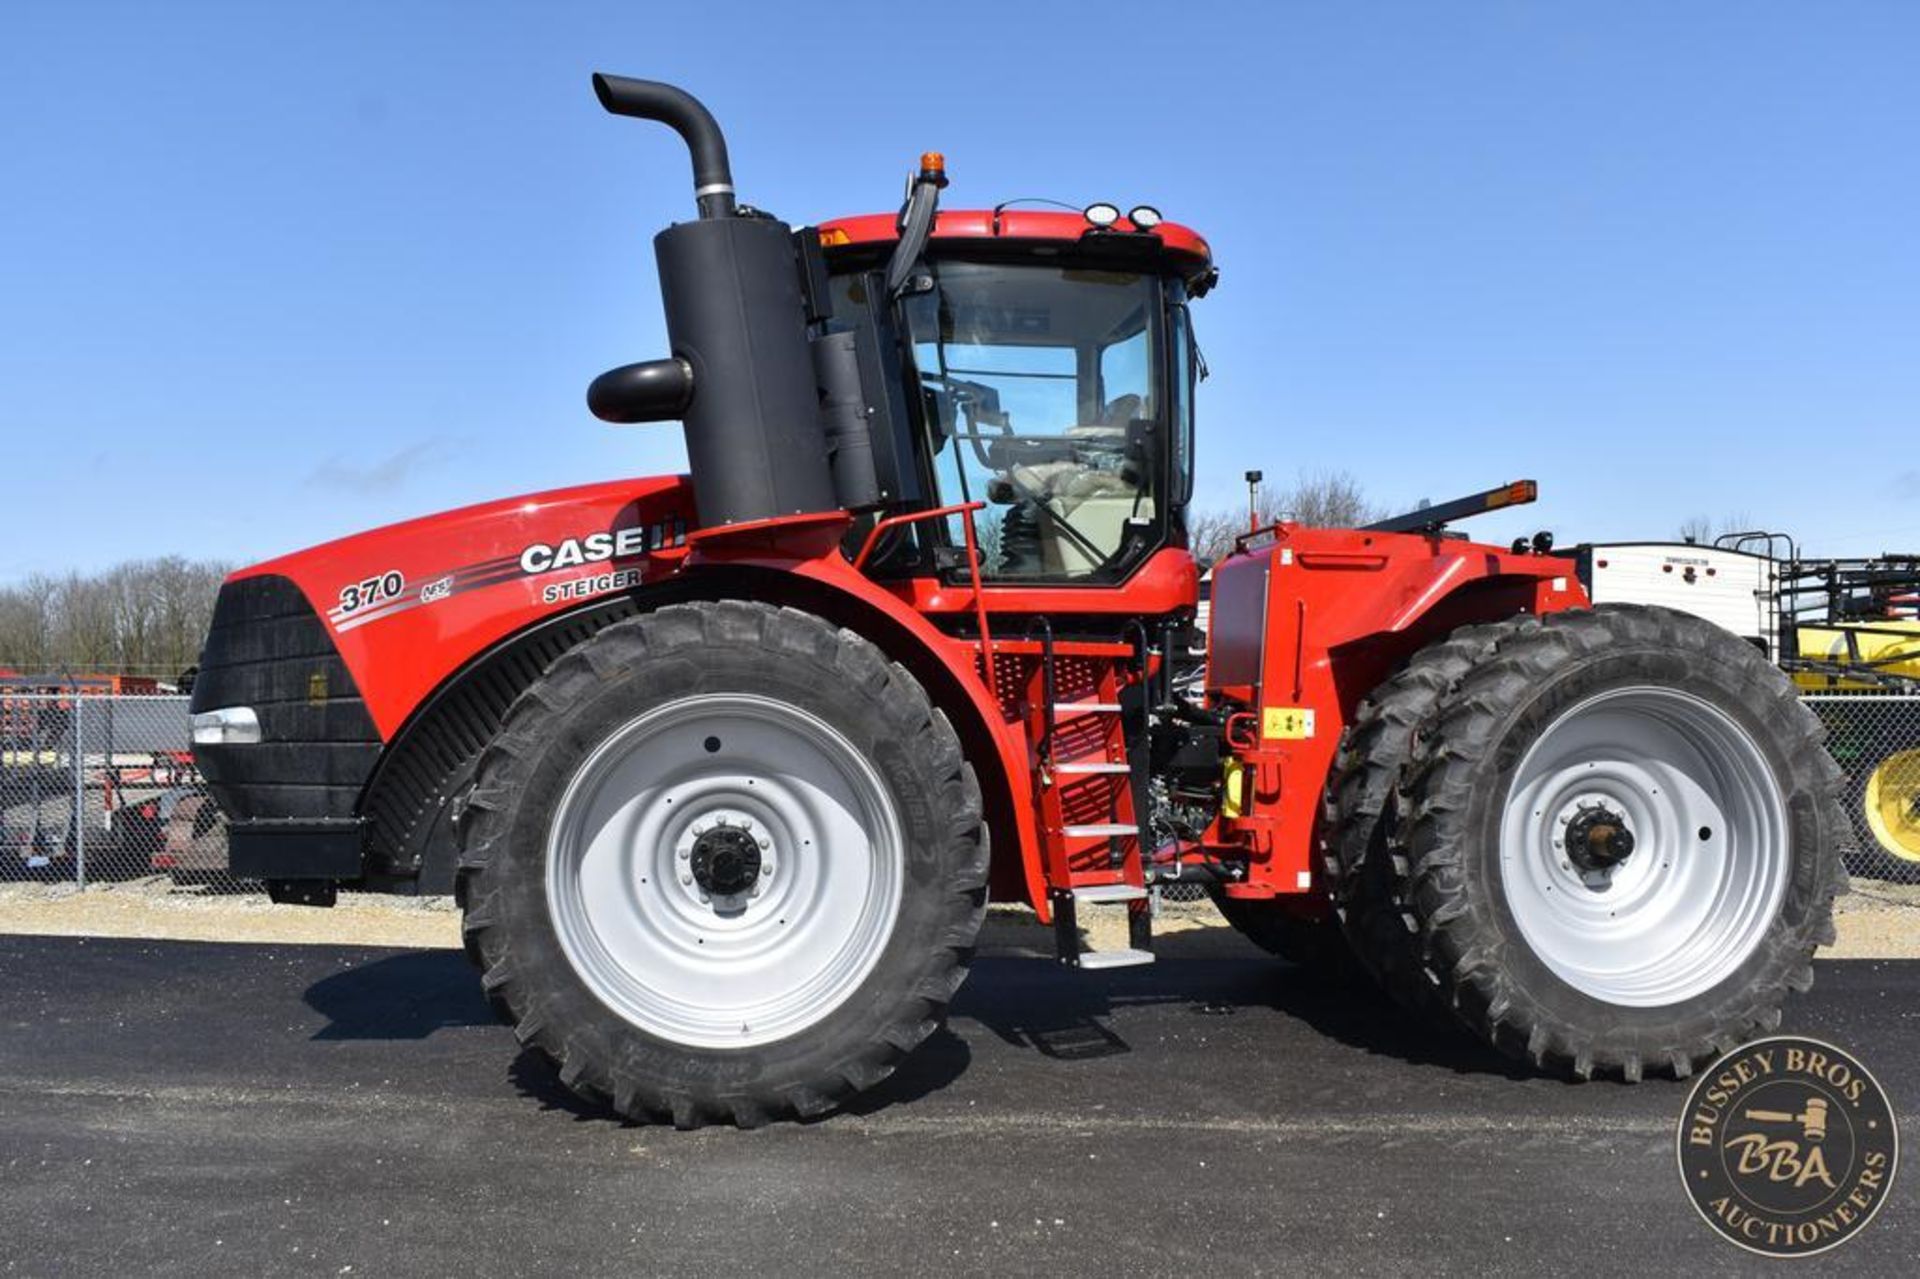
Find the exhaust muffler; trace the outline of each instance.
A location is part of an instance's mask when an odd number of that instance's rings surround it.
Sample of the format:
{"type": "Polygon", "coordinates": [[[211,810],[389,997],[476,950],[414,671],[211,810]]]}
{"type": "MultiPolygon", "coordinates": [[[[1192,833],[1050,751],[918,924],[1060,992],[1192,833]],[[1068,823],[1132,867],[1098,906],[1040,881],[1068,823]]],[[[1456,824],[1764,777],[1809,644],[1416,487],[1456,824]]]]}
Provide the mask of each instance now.
{"type": "Polygon", "coordinates": [[[588,393],[589,408],[604,420],[622,423],[682,419],[698,517],[704,527],[841,509],[830,470],[793,229],[775,218],[738,213],[723,133],[709,111],[693,96],[669,84],[596,74],[592,82],[601,104],[611,113],[665,123],[683,137],[692,159],[697,220],[668,227],[654,241],[672,357],[614,369],[595,380],[588,393]]]}

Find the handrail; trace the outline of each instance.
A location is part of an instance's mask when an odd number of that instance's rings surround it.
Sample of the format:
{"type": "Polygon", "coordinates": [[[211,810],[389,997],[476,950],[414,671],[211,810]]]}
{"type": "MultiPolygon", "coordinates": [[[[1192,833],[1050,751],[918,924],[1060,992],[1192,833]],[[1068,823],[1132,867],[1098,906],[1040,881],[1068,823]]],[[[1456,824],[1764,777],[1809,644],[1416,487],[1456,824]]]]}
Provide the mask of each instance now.
{"type": "Polygon", "coordinates": [[[1042,735],[1036,746],[1036,753],[1043,768],[1052,769],[1052,746],[1056,728],[1055,716],[1057,695],[1054,656],[1054,638],[1050,621],[1043,615],[1036,615],[1030,620],[1022,639],[1031,640],[1036,628],[1041,632],[1040,666],[1042,689],[1042,735]]]}
{"type": "Polygon", "coordinates": [[[935,518],[941,518],[965,512],[969,513],[982,509],[987,505],[984,501],[974,501],[889,516],[877,521],[868,534],[851,565],[857,571],[862,569],[881,533],[892,528],[935,518]]]}
{"type": "Polygon", "coordinates": [[[927,520],[958,515],[962,518],[966,556],[975,609],[983,667],[988,686],[997,700],[998,694],[994,656],[984,595],[974,513],[987,505],[982,500],[893,515],[876,521],[851,564],[856,572],[863,569],[882,532],[892,528],[927,520]]]}

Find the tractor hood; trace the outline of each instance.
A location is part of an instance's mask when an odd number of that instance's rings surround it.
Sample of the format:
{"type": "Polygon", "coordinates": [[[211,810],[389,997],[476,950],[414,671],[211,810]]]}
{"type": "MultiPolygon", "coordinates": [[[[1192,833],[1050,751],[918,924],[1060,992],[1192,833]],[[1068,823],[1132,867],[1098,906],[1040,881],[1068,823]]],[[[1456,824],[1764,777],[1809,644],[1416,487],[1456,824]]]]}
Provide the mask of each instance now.
{"type": "MultiPolygon", "coordinates": [[[[235,573],[223,589],[223,596],[258,591],[269,578],[291,583],[317,616],[383,739],[465,660],[536,621],[594,598],[626,591],[677,569],[693,519],[692,487],[686,476],[660,476],[606,482],[498,500],[382,527],[266,561],[235,573]]],[[[220,663],[211,643],[202,670],[220,663]]]]}

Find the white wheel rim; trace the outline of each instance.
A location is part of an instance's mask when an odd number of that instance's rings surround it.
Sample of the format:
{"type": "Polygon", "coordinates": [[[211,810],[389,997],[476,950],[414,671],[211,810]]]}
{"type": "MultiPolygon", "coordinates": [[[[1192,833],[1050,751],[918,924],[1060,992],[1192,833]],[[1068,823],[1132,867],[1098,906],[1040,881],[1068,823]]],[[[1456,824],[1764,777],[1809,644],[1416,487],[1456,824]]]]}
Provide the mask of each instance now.
{"type": "Polygon", "coordinates": [[[1519,764],[1504,808],[1500,836],[1501,876],[1508,906],[1528,946],[1559,978],[1591,997],[1621,1006],[1650,1007],[1677,1004],[1712,988],[1732,974],[1758,947],[1777,915],[1790,876],[1788,823],[1780,787],[1758,743],[1723,712],[1695,696],[1670,688],[1636,687],[1601,694],[1566,711],[1543,732],[1519,764]],[[1631,853],[1610,868],[1576,857],[1566,836],[1584,809],[1621,818],[1635,841],[1631,853]]]}
{"type": "Polygon", "coordinates": [[[892,935],[903,884],[903,840],[892,797],[872,764],[832,725],[792,705],[752,695],[703,695],[666,703],[627,724],[596,748],[571,779],[555,811],[547,846],[546,885],[552,927],[576,973],[603,1003],[642,1030],[680,1045],[719,1049],[752,1047],[796,1035],[836,1010],[866,980],[892,935]],[[720,828],[743,833],[761,850],[762,868],[750,890],[718,895],[694,875],[691,862],[703,836],[720,828]]]}

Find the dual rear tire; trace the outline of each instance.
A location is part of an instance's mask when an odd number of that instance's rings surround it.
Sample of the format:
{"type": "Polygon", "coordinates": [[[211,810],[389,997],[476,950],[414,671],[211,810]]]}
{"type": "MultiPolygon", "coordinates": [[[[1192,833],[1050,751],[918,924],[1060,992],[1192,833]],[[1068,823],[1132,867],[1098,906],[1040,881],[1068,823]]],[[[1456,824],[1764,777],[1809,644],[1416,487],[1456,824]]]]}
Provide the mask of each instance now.
{"type": "Polygon", "coordinates": [[[1832,940],[1831,900],[1844,886],[1839,771],[1823,747],[1820,728],[1779,671],[1738,639],[1692,616],[1650,607],[1606,607],[1465,629],[1419,654],[1359,708],[1329,784],[1325,861],[1343,931],[1360,962],[1412,1013],[1458,1025],[1501,1051],[1562,1074],[1637,1079],[1650,1070],[1682,1076],[1721,1051],[1777,1025],[1785,993],[1810,985],[1813,950],[1832,940]]]}

